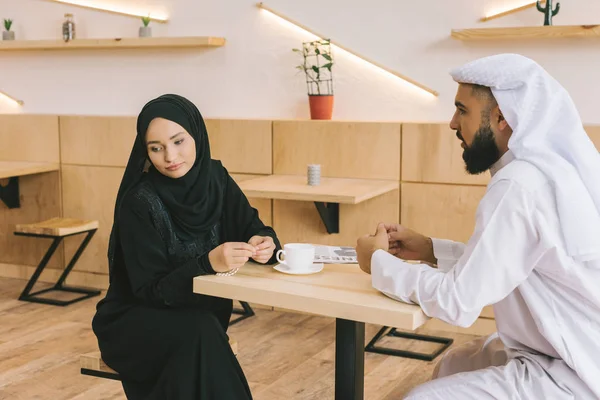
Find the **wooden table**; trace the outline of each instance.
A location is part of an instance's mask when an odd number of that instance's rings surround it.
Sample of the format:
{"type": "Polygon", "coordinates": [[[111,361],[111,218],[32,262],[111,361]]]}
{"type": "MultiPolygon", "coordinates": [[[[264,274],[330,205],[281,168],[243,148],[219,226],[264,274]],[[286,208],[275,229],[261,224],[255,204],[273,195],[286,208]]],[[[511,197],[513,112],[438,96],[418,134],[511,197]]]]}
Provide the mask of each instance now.
{"type": "Polygon", "coordinates": [[[339,233],[339,204],[357,204],[397,189],[399,185],[398,181],[362,179],[330,178],[322,177],[319,186],[308,186],[306,176],[286,175],[271,175],[263,177],[246,180],[238,184],[247,197],[286,200],[313,201],[324,223],[328,233],[339,233]]]}
{"type": "Polygon", "coordinates": [[[10,208],[20,208],[19,190],[19,177],[22,176],[35,174],[54,171],[59,171],[59,163],[37,162],[15,161],[0,161],[0,179],[10,179],[7,185],[3,187],[0,184],[0,199],[10,208]]]}
{"type": "Polygon", "coordinates": [[[390,299],[372,287],[370,275],[362,272],[356,264],[326,264],[322,272],[311,275],[290,275],[277,272],[270,266],[248,263],[235,276],[223,277],[211,275],[194,278],[193,288],[194,292],[213,296],[283,308],[336,318],[335,398],[339,400],[358,400],[364,397],[364,353],[365,323],[393,326],[402,329],[414,330],[429,320],[418,306],[410,305],[390,299]]]}

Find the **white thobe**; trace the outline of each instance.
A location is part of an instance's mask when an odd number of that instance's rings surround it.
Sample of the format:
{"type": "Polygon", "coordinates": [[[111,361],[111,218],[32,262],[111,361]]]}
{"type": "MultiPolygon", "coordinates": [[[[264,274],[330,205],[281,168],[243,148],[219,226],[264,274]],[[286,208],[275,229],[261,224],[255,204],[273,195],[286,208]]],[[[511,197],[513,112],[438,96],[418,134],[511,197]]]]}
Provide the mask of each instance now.
{"type": "Polygon", "coordinates": [[[467,244],[434,238],[434,254],[438,261],[438,269],[422,264],[409,264],[382,250],[376,251],[372,257],[372,287],[397,300],[420,305],[425,314],[457,326],[468,327],[474,323],[485,306],[493,305],[498,333],[488,338],[484,338],[450,352],[441,359],[437,378],[418,387],[407,396],[411,399],[596,399],[600,398],[600,260],[577,262],[565,254],[551,183],[542,173],[530,164],[515,159],[510,150],[492,167],[492,177],[477,210],[475,229],[467,244]]]}

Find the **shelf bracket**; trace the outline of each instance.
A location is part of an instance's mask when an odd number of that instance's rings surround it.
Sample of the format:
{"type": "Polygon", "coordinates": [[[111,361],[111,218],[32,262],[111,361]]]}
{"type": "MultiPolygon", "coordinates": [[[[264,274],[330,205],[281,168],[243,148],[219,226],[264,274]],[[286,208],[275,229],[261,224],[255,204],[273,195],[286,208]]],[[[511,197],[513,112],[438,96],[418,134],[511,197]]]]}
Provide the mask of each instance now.
{"type": "Polygon", "coordinates": [[[331,234],[335,233],[339,233],[339,203],[335,203],[315,202],[315,205],[324,224],[328,233],[331,234]]]}
{"type": "Polygon", "coordinates": [[[19,186],[19,177],[13,177],[9,179],[9,183],[5,186],[0,185],[0,198],[6,205],[9,209],[18,208],[20,207],[19,186]]]}

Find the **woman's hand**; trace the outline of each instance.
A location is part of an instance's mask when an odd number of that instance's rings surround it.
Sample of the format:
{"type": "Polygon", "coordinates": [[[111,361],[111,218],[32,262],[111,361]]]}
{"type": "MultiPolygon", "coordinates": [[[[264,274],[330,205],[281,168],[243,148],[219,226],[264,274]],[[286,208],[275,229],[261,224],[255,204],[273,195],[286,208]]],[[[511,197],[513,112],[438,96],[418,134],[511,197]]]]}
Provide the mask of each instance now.
{"type": "Polygon", "coordinates": [[[262,236],[254,235],[249,241],[249,245],[253,246],[256,250],[256,254],[252,258],[257,262],[263,264],[267,263],[272,257],[276,246],[272,238],[268,236],[262,236]]]}
{"type": "Polygon", "coordinates": [[[222,244],[209,252],[209,261],[214,271],[218,273],[221,272],[227,272],[233,269],[242,267],[250,258],[256,255],[256,249],[251,244],[240,242],[228,242],[222,244]]]}

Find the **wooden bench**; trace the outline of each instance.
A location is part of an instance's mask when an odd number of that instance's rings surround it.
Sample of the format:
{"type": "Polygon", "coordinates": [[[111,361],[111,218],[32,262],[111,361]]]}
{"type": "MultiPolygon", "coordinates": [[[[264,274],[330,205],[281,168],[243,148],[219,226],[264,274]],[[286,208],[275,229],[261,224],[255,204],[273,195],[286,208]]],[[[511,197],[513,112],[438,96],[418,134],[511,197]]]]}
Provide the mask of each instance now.
{"type": "MultiPolygon", "coordinates": [[[[119,374],[103,362],[99,351],[96,352],[89,353],[80,356],[80,362],[81,374],[115,380],[121,380],[119,374]]],[[[234,354],[237,356],[238,352],[238,342],[230,338],[229,343],[234,354]]]]}
{"type": "Polygon", "coordinates": [[[41,238],[51,238],[53,241],[20,296],[18,300],[47,304],[64,306],[101,294],[100,290],[82,288],[70,287],[64,285],[66,279],[98,228],[98,221],[92,220],[81,220],[69,218],[53,218],[41,222],[26,224],[20,224],[16,225],[14,234],[20,236],[25,236],[41,238]],[[66,237],[85,233],[87,234],[65,269],[54,286],[50,288],[31,293],[33,287],[62,240],[66,237]],[[82,294],[82,296],[69,300],[60,300],[41,297],[37,297],[38,295],[53,291],[66,292],[82,294]]]}

